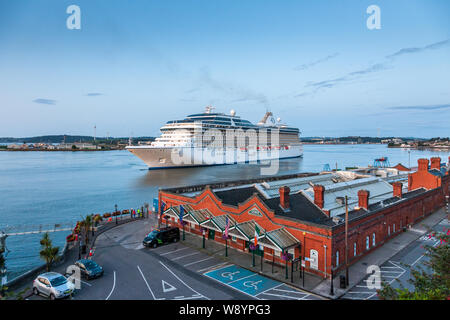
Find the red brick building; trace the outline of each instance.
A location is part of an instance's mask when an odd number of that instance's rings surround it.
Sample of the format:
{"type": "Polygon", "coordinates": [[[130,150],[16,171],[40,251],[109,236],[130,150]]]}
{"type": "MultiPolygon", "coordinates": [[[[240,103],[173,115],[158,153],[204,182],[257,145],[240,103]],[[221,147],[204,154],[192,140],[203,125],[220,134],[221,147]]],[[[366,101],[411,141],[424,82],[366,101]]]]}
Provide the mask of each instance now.
{"type": "Polygon", "coordinates": [[[291,254],[291,258],[296,260],[307,258],[305,271],[325,276],[345,267],[345,195],[348,202],[348,263],[352,264],[362,257],[379,247],[409,226],[416,223],[428,215],[445,205],[445,195],[449,195],[450,187],[449,167],[441,166],[439,158],[432,158],[431,168],[428,168],[428,159],[419,159],[419,170],[408,175],[407,189],[399,181],[388,183],[388,180],[375,177],[357,177],[352,180],[335,175],[302,174],[274,177],[264,179],[165,189],[159,191],[159,204],[164,203],[164,213],[161,218],[167,217],[169,224],[179,226],[180,204],[184,209],[183,219],[186,231],[202,236],[203,232],[207,238],[225,244],[224,235],[227,218],[229,222],[227,245],[248,253],[255,238],[255,230],[259,230],[258,241],[265,259],[280,264],[286,263],[287,252],[291,254]]]}

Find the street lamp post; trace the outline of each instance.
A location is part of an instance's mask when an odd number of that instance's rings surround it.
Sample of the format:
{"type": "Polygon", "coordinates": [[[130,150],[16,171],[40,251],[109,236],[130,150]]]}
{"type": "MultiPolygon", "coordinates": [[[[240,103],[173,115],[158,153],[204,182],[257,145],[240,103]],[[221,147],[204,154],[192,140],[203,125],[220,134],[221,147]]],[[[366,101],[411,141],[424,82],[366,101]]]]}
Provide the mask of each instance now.
{"type": "Polygon", "coordinates": [[[204,228],[202,228],[203,243],[202,247],[203,247],[204,250],[205,248],[205,237],[206,229],[204,228]]]}
{"type": "Polygon", "coordinates": [[[349,273],[348,254],[348,197],[346,194],[345,199],[345,253],[346,273],[346,288],[349,284],[349,273]]]}
{"type": "Polygon", "coordinates": [[[252,252],[252,267],[255,267],[255,250],[256,248],[254,244],[252,242],[249,246],[249,248],[252,252]]]}
{"type": "Polygon", "coordinates": [[[117,212],[117,204],[115,204],[115,210],[114,215],[115,213],[115,218],[116,226],[118,223],[118,221],[117,218],[118,220],[117,215],[118,217],[117,212]]]}
{"type": "Polygon", "coordinates": [[[264,255],[264,248],[261,244],[260,246],[261,256],[261,272],[263,272],[264,255]]]}

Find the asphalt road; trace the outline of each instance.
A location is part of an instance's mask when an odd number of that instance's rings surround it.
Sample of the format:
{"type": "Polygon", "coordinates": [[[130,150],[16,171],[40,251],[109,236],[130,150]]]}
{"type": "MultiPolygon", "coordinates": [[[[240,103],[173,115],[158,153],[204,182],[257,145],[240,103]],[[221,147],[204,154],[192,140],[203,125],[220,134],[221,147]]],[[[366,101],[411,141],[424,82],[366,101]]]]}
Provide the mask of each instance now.
{"type": "MultiPolygon", "coordinates": [[[[142,247],[142,240],[150,230],[153,224],[151,220],[146,219],[129,223],[106,231],[97,238],[92,259],[104,268],[104,277],[87,281],[83,279],[80,287],[70,299],[81,300],[219,300],[287,299],[300,300],[321,299],[315,296],[282,283],[254,274],[248,274],[248,271],[179,243],[173,243],[153,249],[142,247]],[[231,266],[235,268],[233,279],[207,276],[216,270],[219,275],[227,273],[220,271],[231,266]]],[[[75,261],[69,261],[64,265],[54,270],[61,273],[75,261]]],[[[32,295],[26,299],[32,300],[48,298],[32,295]]]]}
{"type": "MultiPolygon", "coordinates": [[[[424,245],[436,246],[441,242],[430,235],[434,232],[429,232],[410,244],[387,261],[380,266],[381,278],[383,282],[389,283],[392,287],[397,288],[403,287],[411,290],[415,287],[407,280],[411,279],[411,274],[409,266],[416,269],[421,268],[426,271],[430,271],[423,263],[428,259],[424,255],[426,251],[424,245]]],[[[369,275],[348,291],[342,298],[356,300],[377,300],[379,299],[376,293],[376,289],[369,289],[367,283],[370,282],[369,275]]],[[[446,232],[450,227],[449,221],[445,219],[431,229],[435,231],[442,232],[446,232]]]]}

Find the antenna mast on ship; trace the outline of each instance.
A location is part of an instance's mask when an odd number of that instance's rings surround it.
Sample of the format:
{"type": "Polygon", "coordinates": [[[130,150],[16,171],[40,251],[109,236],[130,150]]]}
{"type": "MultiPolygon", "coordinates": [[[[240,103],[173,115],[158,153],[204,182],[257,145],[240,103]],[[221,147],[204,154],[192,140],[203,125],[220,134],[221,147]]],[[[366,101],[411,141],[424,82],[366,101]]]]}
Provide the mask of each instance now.
{"type": "Polygon", "coordinates": [[[213,106],[209,105],[210,106],[206,106],[205,111],[205,113],[209,114],[209,112],[210,114],[212,110],[215,109],[213,106]]]}

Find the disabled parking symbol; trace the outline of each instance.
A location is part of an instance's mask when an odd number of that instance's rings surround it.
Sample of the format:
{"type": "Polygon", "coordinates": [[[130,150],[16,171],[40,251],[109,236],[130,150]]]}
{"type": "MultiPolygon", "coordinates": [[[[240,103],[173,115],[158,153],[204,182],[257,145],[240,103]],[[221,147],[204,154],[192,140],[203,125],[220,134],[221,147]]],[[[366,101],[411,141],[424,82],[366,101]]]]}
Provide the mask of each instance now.
{"type": "Polygon", "coordinates": [[[224,272],[220,275],[224,278],[227,278],[231,280],[233,280],[233,276],[236,274],[239,274],[240,272],[241,271],[237,271],[233,272],[224,272]]]}
{"type": "Polygon", "coordinates": [[[258,290],[258,284],[262,282],[262,280],[257,280],[259,281],[247,281],[243,283],[244,286],[249,288],[251,287],[255,289],[256,290],[258,290]]]}

